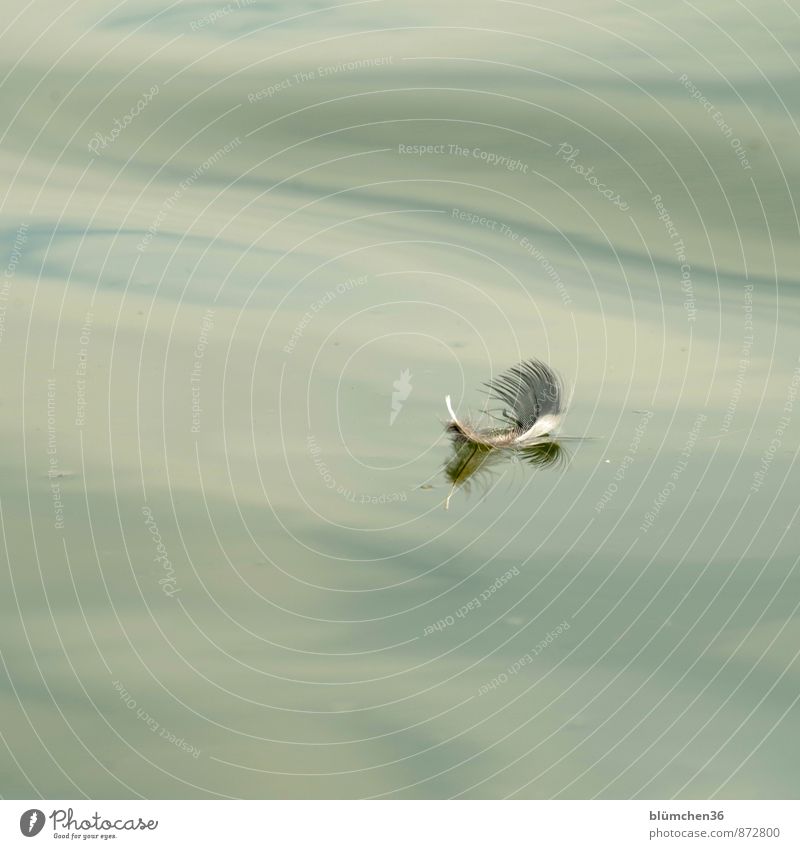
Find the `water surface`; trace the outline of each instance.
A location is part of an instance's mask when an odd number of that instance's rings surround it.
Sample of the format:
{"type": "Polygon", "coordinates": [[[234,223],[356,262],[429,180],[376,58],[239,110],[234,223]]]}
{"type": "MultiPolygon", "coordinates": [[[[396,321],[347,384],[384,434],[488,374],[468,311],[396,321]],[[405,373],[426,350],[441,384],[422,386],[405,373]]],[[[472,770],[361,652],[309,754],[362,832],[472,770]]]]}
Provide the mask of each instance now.
{"type": "Polygon", "coordinates": [[[0,490],[3,548],[0,787],[6,797],[266,797],[785,798],[799,794],[797,498],[798,390],[797,13],[784,3],[678,5],[574,2],[546,7],[527,3],[177,4],[80,2],[68,9],[48,1],[20,11],[2,34],[2,261],[0,343],[6,376],[0,407],[5,472],[0,490]],[[482,487],[456,494],[445,512],[446,393],[459,411],[480,410],[482,382],[531,355],[559,369],[572,392],[564,432],[597,438],[570,445],[566,467],[539,470],[508,462],[482,487]]]}

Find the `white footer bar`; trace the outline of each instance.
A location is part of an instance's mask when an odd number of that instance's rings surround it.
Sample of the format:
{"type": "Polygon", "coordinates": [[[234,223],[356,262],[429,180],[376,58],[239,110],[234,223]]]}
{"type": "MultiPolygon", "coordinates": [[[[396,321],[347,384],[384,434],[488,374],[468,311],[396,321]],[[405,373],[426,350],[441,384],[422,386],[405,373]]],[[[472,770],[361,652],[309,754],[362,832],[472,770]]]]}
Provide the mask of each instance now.
{"type": "Polygon", "coordinates": [[[157,847],[339,847],[350,849],[498,849],[502,847],[592,847],[613,847],[617,849],[652,847],[754,847],[758,849],[795,849],[800,846],[800,803],[793,801],[305,801],[80,801],[0,801],[0,846],[73,845],[157,847]]]}

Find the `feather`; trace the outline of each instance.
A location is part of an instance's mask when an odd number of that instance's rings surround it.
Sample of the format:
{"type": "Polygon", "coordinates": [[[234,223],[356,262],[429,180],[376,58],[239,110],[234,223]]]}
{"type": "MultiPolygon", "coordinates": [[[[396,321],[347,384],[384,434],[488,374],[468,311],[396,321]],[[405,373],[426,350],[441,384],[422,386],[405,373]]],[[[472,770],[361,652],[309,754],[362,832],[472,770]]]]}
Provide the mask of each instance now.
{"type": "Polygon", "coordinates": [[[530,465],[541,468],[557,466],[565,462],[568,454],[552,434],[560,424],[564,409],[562,381],[555,371],[543,362],[533,359],[520,363],[486,384],[489,398],[503,406],[498,417],[502,426],[482,427],[457,417],[449,394],[445,400],[449,416],[446,429],[451,438],[453,453],[445,465],[445,474],[452,486],[444,504],[447,509],[456,488],[470,489],[471,483],[487,476],[501,461],[520,458],[530,465]]]}
{"type": "Polygon", "coordinates": [[[446,404],[450,417],[447,427],[450,433],[470,442],[490,447],[503,447],[532,445],[549,435],[559,426],[563,412],[563,384],[556,372],[546,364],[536,359],[530,359],[512,367],[506,372],[485,384],[490,399],[499,402],[502,406],[500,418],[503,423],[501,427],[479,427],[467,421],[459,420],[453,408],[450,395],[446,396],[446,404]]]}

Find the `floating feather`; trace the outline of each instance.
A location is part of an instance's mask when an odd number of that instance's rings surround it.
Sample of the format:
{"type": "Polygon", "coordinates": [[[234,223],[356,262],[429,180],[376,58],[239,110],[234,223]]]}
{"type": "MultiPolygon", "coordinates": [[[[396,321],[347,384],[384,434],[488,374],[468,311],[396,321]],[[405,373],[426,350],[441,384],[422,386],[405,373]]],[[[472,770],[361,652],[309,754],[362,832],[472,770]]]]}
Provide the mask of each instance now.
{"type": "Polygon", "coordinates": [[[446,396],[446,405],[451,418],[447,429],[467,441],[490,447],[522,447],[536,443],[553,432],[560,423],[562,415],[563,384],[556,372],[543,362],[531,359],[513,367],[503,374],[485,384],[489,391],[489,397],[503,405],[501,416],[504,426],[484,428],[459,420],[453,409],[450,395],[446,396]]]}
{"type": "Polygon", "coordinates": [[[493,471],[499,462],[511,459],[523,459],[529,464],[543,469],[563,462],[567,458],[564,449],[552,434],[560,424],[564,410],[562,381],[554,370],[541,361],[533,359],[523,362],[485,384],[490,399],[502,405],[498,416],[501,425],[485,427],[458,418],[453,409],[450,395],[445,398],[450,418],[446,426],[452,440],[453,452],[445,466],[445,474],[451,484],[451,489],[444,507],[448,509],[450,500],[457,487],[468,491],[472,482],[493,471]]]}

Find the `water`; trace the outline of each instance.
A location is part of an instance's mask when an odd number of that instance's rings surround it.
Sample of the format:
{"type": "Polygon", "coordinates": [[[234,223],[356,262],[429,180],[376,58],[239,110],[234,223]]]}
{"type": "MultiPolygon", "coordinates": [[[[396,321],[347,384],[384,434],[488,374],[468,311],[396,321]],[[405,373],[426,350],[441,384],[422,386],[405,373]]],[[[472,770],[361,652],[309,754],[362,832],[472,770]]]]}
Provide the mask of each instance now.
{"type": "Polygon", "coordinates": [[[2,421],[5,472],[2,485],[2,786],[5,797],[796,797],[798,669],[797,472],[798,312],[797,13],[786,4],[675,6],[611,3],[457,5],[416,3],[119,5],[82,0],[75,8],[23,9],[2,35],[3,156],[2,421]],[[446,393],[460,413],[481,408],[481,383],[530,355],[559,369],[572,391],[564,432],[597,438],[571,444],[564,468],[500,467],[483,488],[456,492],[445,512],[446,393]]]}

